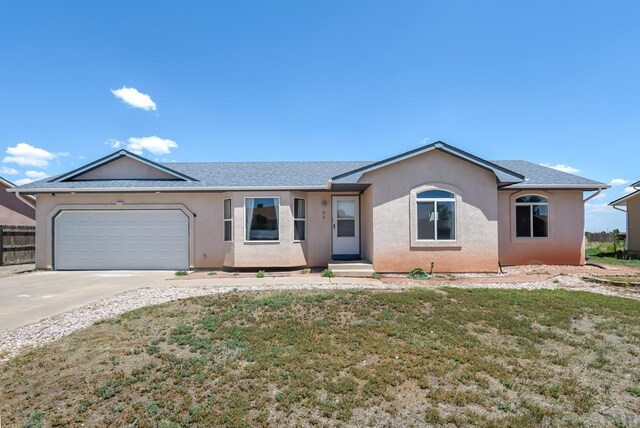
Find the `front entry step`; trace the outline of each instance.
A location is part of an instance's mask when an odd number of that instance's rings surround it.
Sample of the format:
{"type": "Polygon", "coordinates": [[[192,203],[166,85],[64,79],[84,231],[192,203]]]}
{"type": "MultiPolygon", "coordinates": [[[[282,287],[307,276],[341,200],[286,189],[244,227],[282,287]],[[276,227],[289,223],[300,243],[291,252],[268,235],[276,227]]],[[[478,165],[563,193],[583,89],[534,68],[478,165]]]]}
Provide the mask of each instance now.
{"type": "Polygon", "coordinates": [[[373,275],[375,272],[372,264],[365,260],[358,260],[346,261],[332,260],[327,267],[337,276],[346,277],[367,277],[373,275]]]}

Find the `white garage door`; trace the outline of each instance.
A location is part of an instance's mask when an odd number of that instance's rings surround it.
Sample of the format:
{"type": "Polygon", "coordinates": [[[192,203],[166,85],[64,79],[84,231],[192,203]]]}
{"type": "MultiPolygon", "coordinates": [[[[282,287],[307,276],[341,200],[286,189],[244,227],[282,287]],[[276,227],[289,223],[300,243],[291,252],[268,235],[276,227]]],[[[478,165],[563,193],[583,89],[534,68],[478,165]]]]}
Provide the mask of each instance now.
{"type": "Polygon", "coordinates": [[[168,269],[175,270],[188,268],[189,225],[187,216],[181,210],[104,210],[102,211],[63,211],[55,218],[54,249],[54,268],[62,270],[121,269],[168,269]]]}

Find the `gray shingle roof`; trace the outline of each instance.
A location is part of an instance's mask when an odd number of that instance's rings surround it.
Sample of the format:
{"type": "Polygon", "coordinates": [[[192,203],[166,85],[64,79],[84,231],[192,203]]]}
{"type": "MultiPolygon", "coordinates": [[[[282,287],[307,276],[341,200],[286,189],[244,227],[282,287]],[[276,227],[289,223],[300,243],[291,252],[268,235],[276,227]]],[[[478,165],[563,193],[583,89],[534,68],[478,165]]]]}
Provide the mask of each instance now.
{"type": "Polygon", "coordinates": [[[519,173],[525,176],[525,185],[568,185],[572,186],[583,185],[587,187],[592,186],[606,186],[604,183],[567,173],[548,167],[534,163],[522,160],[502,160],[493,162],[503,167],[519,173]]]}
{"type": "MultiPolygon", "coordinates": [[[[187,188],[195,190],[207,188],[225,189],[266,187],[273,188],[317,188],[325,188],[330,180],[336,177],[336,182],[340,182],[341,177],[362,174],[362,168],[376,166],[398,157],[379,162],[363,161],[270,162],[189,162],[154,164],[160,168],[166,168],[193,180],[107,180],[65,181],[75,173],[68,173],[27,184],[17,188],[27,190],[70,189],[141,189],[150,188],[183,189],[187,188]]],[[[459,151],[458,156],[469,156],[471,161],[478,162],[485,168],[487,164],[495,173],[501,183],[510,183],[501,179],[502,175],[514,183],[513,179],[522,180],[521,176],[525,176],[525,181],[514,185],[539,186],[582,186],[586,189],[607,186],[602,183],[526,161],[498,161],[488,162],[440,142],[443,147],[459,151]]],[[[128,156],[146,161],[138,156],[127,152],[120,152],[102,159],[107,161],[117,155],[128,156]]],[[[88,166],[99,165],[102,160],[98,160],[88,166]]],[[[414,151],[399,156],[411,155],[414,151]]]]}

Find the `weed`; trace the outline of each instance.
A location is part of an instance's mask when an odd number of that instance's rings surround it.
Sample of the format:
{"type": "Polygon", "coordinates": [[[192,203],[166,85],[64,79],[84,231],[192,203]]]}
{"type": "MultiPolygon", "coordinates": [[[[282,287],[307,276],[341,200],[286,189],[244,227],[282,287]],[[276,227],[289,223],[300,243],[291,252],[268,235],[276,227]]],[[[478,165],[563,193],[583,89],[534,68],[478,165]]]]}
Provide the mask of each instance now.
{"type": "Polygon", "coordinates": [[[219,273],[215,271],[210,271],[209,270],[208,275],[213,276],[211,275],[216,275],[219,273]]]}
{"type": "Polygon", "coordinates": [[[180,270],[175,272],[175,276],[184,276],[188,275],[188,272],[183,270],[180,270]]]}
{"type": "Polygon", "coordinates": [[[335,277],[335,274],[331,269],[327,268],[321,272],[321,276],[324,277],[330,278],[335,277]]]}
{"type": "Polygon", "coordinates": [[[383,275],[378,273],[375,273],[371,275],[371,278],[374,279],[379,279],[383,278],[383,275]]]}
{"type": "Polygon", "coordinates": [[[312,270],[308,268],[304,268],[299,272],[304,275],[305,275],[310,273],[311,271],[312,270]]]}
{"type": "Polygon", "coordinates": [[[264,270],[260,270],[256,273],[256,277],[259,278],[264,278],[265,276],[265,272],[264,270]]]}

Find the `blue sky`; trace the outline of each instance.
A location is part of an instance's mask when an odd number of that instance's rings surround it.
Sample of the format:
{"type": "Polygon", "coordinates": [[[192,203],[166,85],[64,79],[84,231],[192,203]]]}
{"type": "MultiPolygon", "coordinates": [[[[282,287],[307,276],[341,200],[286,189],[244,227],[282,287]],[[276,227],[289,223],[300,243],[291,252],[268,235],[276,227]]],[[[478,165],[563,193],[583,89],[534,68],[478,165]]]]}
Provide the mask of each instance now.
{"type": "Polygon", "coordinates": [[[534,2],[456,1],[295,1],[171,2],[2,2],[0,10],[0,148],[3,152],[0,175],[19,182],[65,171],[113,151],[115,146],[132,148],[153,159],[184,161],[290,160],[333,159],[375,160],[439,139],[488,159],[524,159],[539,163],[567,166],[581,175],[608,183],[615,178],[621,182],[587,207],[587,230],[624,228],[624,215],[604,205],[623,194],[629,182],[640,180],[638,146],[640,123],[640,2],[542,1],[534,2]],[[117,92],[124,87],[138,91],[117,92]]]}

